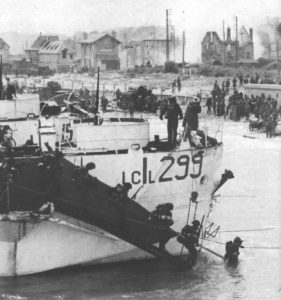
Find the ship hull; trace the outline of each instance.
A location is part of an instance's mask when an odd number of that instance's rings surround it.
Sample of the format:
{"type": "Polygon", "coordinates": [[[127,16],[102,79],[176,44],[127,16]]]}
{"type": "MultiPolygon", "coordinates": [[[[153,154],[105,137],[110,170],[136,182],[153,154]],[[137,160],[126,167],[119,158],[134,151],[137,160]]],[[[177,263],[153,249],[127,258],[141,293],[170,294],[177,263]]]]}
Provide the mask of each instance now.
{"type": "MultiPolygon", "coordinates": [[[[208,223],[208,219],[211,208],[211,194],[219,177],[220,166],[222,161],[222,145],[205,149],[183,150],[167,153],[135,153],[112,155],[102,155],[66,156],[67,160],[77,165],[84,164],[91,161],[95,162],[96,168],[92,174],[110,186],[114,186],[119,183],[131,182],[133,187],[130,196],[135,195],[138,203],[151,212],[158,204],[169,202],[174,204],[173,217],[175,222],[171,229],[179,232],[186,223],[188,218],[189,223],[195,219],[203,221],[203,231],[208,223]],[[191,191],[198,191],[197,203],[189,203],[191,191]],[[202,162],[195,156],[202,150],[202,162]]],[[[151,257],[151,255],[120,239],[94,226],[62,214],[56,213],[51,219],[33,221],[28,219],[24,220],[2,220],[0,227],[0,252],[1,258],[0,276],[10,276],[31,274],[80,264],[97,264],[147,258],[151,257]]],[[[166,246],[169,252],[176,255],[181,254],[182,246],[173,237],[166,246]]]]}

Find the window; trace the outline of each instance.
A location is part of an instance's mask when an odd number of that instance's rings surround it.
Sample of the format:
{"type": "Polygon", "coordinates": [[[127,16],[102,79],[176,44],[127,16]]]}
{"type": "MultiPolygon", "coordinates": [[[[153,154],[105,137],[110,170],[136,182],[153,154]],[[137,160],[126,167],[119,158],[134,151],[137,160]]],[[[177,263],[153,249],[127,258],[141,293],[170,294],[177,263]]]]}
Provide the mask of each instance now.
{"type": "Polygon", "coordinates": [[[63,49],[62,52],[62,58],[65,59],[66,59],[67,49],[63,49]]]}
{"type": "Polygon", "coordinates": [[[70,54],[70,59],[73,59],[73,54],[70,54]]]}

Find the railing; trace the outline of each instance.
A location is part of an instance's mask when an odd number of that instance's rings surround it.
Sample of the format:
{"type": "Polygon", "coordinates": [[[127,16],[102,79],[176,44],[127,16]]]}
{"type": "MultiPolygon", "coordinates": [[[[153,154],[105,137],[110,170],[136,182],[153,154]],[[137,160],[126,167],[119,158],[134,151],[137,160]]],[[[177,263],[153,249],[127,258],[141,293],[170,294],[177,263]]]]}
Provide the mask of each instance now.
{"type": "Polygon", "coordinates": [[[214,138],[216,139],[218,143],[224,142],[223,141],[223,124],[224,120],[223,117],[217,117],[206,115],[199,118],[199,129],[204,131],[205,133],[205,137],[210,136],[208,137],[214,138]]]}

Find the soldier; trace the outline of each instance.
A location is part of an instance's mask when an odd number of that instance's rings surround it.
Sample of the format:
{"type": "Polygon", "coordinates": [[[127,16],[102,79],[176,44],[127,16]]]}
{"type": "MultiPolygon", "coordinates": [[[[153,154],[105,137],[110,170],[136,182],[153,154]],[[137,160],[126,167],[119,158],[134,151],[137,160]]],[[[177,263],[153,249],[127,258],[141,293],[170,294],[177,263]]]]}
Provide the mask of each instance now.
{"type": "Polygon", "coordinates": [[[101,97],[101,101],[102,109],[103,113],[105,113],[107,109],[108,101],[108,100],[104,95],[101,97]]]}
{"type": "Polygon", "coordinates": [[[241,237],[236,237],[233,242],[231,241],[229,241],[227,242],[225,247],[226,251],[224,258],[225,260],[229,262],[234,263],[238,261],[238,257],[240,253],[239,250],[239,248],[244,248],[244,246],[242,246],[243,241],[239,238],[241,237]]]}
{"type": "Polygon", "coordinates": [[[121,97],[121,91],[118,89],[120,88],[118,88],[115,93],[116,93],[116,98],[118,101],[121,97]]]}
{"type": "Polygon", "coordinates": [[[8,78],[6,78],[7,82],[6,91],[6,96],[7,100],[13,100],[13,95],[16,99],[17,98],[16,95],[16,91],[14,85],[13,86],[10,82],[10,79],[8,78]]]}
{"type": "Polygon", "coordinates": [[[210,98],[208,94],[208,97],[206,101],[207,110],[207,114],[211,113],[212,100],[211,96],[210,98]]]}
{"type": "Polygon", "coordinates": [[[233,77],[232,83],[233,85],[233,90],[237,89],[236,88],[237,81],[236,77],[233,77]]]}
{"type": "Polygon", "coordinates": [[[194,97],[187,107],[184,118],[183,123],[183,127],[186,127],[187,124],[190,129],[191,130],[195,130],[195,132],[198,128],[198,114],[201,113],[201,108],[200,104],[199,99],[198,97],[194,97]]]}
{"type": "Polygon", "coordinates": [[[175,90],[177,86],[177,80],[175,79],[172,84],[172,94],[176,93],[175,92],[175,90]]]}
{"type": "Polygon", "coordinates": [[[133,100],[131,99],[129,103],[129,107],[128,107],[131,119],[132,118],[134,117],[135,105],[133,100]]]}
{"type": "Polygon", "coordinates": [[[178,92],[182,91],[181,90],[181,81],[180,77],[178,77],[177,82],[178,92]]]}
{"type": "Polygon", "coordinates": [[[176,144],[177,140],[177,138],[178,118],[183,119],[183,116],[182,111],[179,105],[176,100],[176,97],[171,97],[173,98],[169,98],[169,102],[164,108],[160,115],[160,119],[163,120],[163,115],[167,114],[166,115],[167,120],[168,119],[167,127],[168,135],[168,142],[176,144]]]}
{"type": "Polygon", "coordinates": [[[183,228],[177,239],[179,243],[183,244],[189,251],[191,264],[195,265],[196,260],[197,256],[197,251],[196,246],[198,246],[199,239],[200,233],[200,223],[197,219],[192,222],[192,226],[188,225],[188,224],[184,227],[183,228]]]}
{"type": "Polygon", "coordinates": [[[228,77],[225,84],[226,88],[226,94],[228,94],[229,93],[230,81],[228,77]]]}

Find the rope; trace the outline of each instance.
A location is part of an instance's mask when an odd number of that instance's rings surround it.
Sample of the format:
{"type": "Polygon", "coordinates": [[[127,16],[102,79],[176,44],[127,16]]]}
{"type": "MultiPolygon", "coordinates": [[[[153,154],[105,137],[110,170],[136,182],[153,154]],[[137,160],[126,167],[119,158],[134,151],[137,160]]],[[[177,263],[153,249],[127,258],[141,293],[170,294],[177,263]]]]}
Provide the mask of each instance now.
{"type": "MultiPolygon", "coordinates": [[[[189,221],[191,206],[191,197],[189,198],[188,211],[186,224],[188,225],[189,221]]],[[[194,181],[195,179],[196,190],[197,192],[197,183],[196,178],[192,178],[192,193],[194,190],[194,181]]],[[[197,208],[197,204],[198,204],[196,201],[196,208],[195,208],[193,220],[195,220],[197,208]]],[[[194,149],[190,148],[191,154],[192,159],[193,157],[193,150],[194,149]]],[[[184,247],[183,244],[181,250],[181,255],[182,255],[184,247]]],[[[195,173],[194,162],[193,164],[193,173],[195,173]]]]}
{"type": "MultiPolygon", "coordinates": [[[[279,250],[277,249],[281,249],[281,247],[277,247],[275,246],[271,247],[261,246],[244,246],[245,249],[270,249],[268,250],[274,249],[272,250],[276,249],[279,250]]],[[[217,241],[214,241],[206,239],[205,240],[212,243],[220,244],[225,246],[225,243],[217,241]]]]}
{"type": "Polygon", "coordinates": [[[220,231],[220,233],[231,232],[245,232],[260,231],[265,231],[272,230],[275,228],[266,228],[262,229],[257,229],[241,230],[232,230],[220,231]]]}
{"type": "Polygon", "coordinates": [[[240,195],[234,196],[236,195],[232,196],[216,195],[216,197],[227,198],[253,198],[257,196],[255,195],[240,195]]]}

